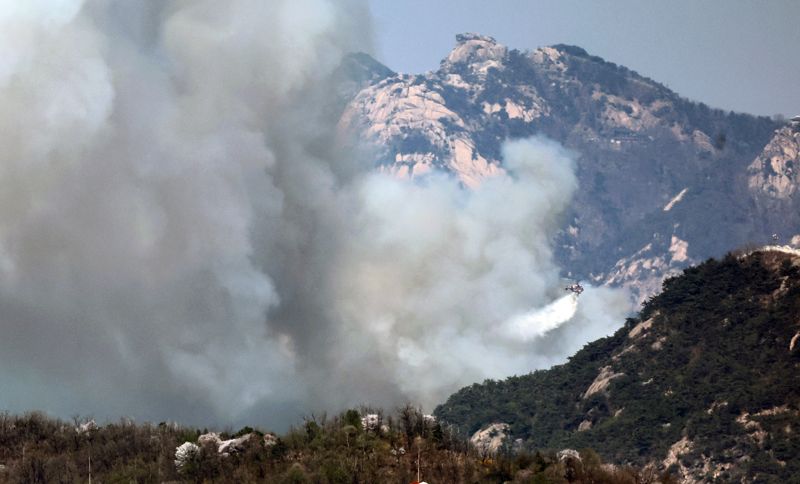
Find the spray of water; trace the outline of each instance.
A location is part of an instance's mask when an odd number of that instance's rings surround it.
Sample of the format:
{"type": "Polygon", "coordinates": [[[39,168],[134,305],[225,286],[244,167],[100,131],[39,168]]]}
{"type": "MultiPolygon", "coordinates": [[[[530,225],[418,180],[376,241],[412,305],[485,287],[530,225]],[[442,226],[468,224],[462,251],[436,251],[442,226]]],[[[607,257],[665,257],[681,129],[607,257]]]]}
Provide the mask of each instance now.
{"type": "Polygon", "coordinates": [[[574,295],[566,295],[541,308],[537,308],[512,318],[504,323],[503,330],[508,336],[524,341],[528,341],[540,337],[564,324],[574,316],[578,308],[578,297],[574,295]]]}

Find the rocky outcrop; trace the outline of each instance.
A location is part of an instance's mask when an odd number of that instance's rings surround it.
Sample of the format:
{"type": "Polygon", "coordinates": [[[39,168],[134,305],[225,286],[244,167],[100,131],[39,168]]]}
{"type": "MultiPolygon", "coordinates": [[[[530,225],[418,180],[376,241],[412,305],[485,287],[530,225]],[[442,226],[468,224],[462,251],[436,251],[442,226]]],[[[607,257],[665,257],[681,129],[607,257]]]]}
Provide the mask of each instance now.
{"type": "Polygon", "coordinates": [[[94,419],[91,419],[79,425],[74,430],[79,434],[87,435],[96,430],[98,427],[94,419]]]}
{"type": "Polygon", "coordinates": [[[781,200],[787,200],[796,196],[800,182],[800,177],[797,172],[800,168],[800,132],[794,130],[790,127],[785,127],[775,132],[774,136],[759,155],[748,167],[748,187],[756,197],[766,197],[781,200]]]}
{"type": "Polygon", "coordinates": [[[791,237],[799,232],[800,224],[800,177],[797,172],[800,167],[800,131],[789,126],[774,131],[773,137],[749,166],[746,174],[747,188],[756,210],[755,218],[764,228],[764,233],[774,233],[784,240],[792,244],[797,242],[791,237]]]}
{"type": "Polygon", "coordinates": [[[202,446],[210,446],[223,456],[227,456],[233,453],[241,452],[245,447],[246,443],[250,441],[253,435],[254,434],[249,433],[236,438],[224,440],[216,433],[210,433],[204,434],[198,437],[198,443],[202,446]]]}
{"type": "Polygon", "coordinates": [[[362,428],[366,431],[375,431],[380,429],[381,425],[381,419],[379,414],[366,414],[361,418],[361,422],[362,428]]]}
{"type": "Polygon", "coordinates": [[[607,274],[598,275],[594,277],[595,281],[611,286],[628,288],[635,300],[640,303],[659,291],[664,280],[668,277],[678,274],[686,264],[695,261],[689,257],[689,243],[675,235],[671,235],[668,245],[665,241],[657,240],[648,243],[630,256],[618,260],[607,274]]]}
{"type": "Polygon", "coordinates": [[[579,452],[573,449],[563,449],[556,454],[557,458],[561,461],[568,459],[574,459],[578,461],[582,460],[579,452]]]}
{"type": "Polygon", "coordinates": [[[611,366],[604,366],[600,371],[598,375],[584,393],[582,399],[586,399],[598,393],[605,392],[608,386],[613,379],[624,376],[624,373],[620,372],[614,372],[611,366]]]}
{"type": "Polygon", "coordinates": [[[198,445],[190,442],[185,442],[176,448],[174,463],[179,472],[187,467],[192,462],[199,458],[201,450],[198,445]]]}
{"type": "Polygon", "coordinates": [[[508,50],[504,45],[498,44],[494,38],[474,33],[465,33],[456,36],[457,45],[441,63],[442,70],[449,71],[458,71],[472,75],[485,77],[490,69],[504,69],[504,62],[508,50]]]}
{"type": "Polygon", "coordinates": [[[635,325],[628,334],[628,338],[635,339],[640,337],[644,335],[648,330],[652,328],[655,316],[652,317],[635,325]]]}
{"type": "Polygon", "coordinates": [[[508,424],[500,422],[498,423],[493,423],[478,431],[473,434],[470,439],[471,444],[482,454],[487,455],[492,455],[497,453],[503,446],[509,438],[510,434],[510,428],[508,424]]]}
{"type": "Polygon", "coordinates": [[[680,457],[688,453],[692,448],[692,442],[685,436],[684,436],[670,447],[665,458],[662,463],[664,468],[668,468],[674,465],[680,464],[680,457]]]}

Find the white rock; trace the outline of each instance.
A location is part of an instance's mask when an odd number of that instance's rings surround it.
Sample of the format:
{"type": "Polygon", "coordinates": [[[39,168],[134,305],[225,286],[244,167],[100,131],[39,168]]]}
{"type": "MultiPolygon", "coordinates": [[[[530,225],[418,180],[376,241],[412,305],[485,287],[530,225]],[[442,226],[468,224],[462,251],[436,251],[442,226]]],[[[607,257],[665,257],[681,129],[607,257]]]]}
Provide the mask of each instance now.
{"type": "Polygon", "coordinates": [[[671,255],[671,261],[680,262],[684,262],[688,260],[688,242],[682,240],[676,236],[672,234],[671,240],[671,244],[669,248],[669,251],[671,255]]]}
{"type": "Polygon", "coordinates": [[[278,439],[276,435],[271,433],[266,433],[263,438],[263,442],[265,447],[271,447],[277,445],[278,441],[278,439]]]}
{"type": "Polygon", "coordinates": [[[688,190],[688,188],[684,188],[664,206],[663,211],[667,212],[671,210],[675,205],[676,204],[681,201],[688,190]]]}
{"type": "Polygon", "coordinates": [[[628,337],[634,339],[642,335],[651,328],[655,317],[651,317],[651,318],[645,321],[639,323],[629,332],[628,337]]]}
{"type": "Polygon", "coordinates": [[[176,469],[181,470],[185,468],[185,466],[200,455],[200,446],[190,442],[185,442],[176,448],[174,464],[175,463],[176,469]]]}
{"type": "Polygon", "coordinates": [[[499,422],[491,424],[485,428],[474,433],[470,439],[473,446],[480,452],[484,454],[495,454],[500,450],[505,441],[509,437],[510,426],[505,423],[499,422]]]}
{"type": "Polygon", "coordinates": [[[377,414],[367,414],[362,417],[361,422],[363,429],[369,431],[374,431],[380,428],[380,416],[377,414]]]}
{"type": "Polygon", "coordinates": [[[597,393],[604,392],[612,380],[619,377],[624,376],[624,373],[615,373],[610,366],[604,366],[593,382],[585,392],[583,398],[585,399],[597,393]]]}
{"type": "Polygon", "coordinates": [[[204,446],[208,444],[213,444],[216,449],[221,441],[220,436],[216,433],[212,432],[208,433],[202,435],[198,437],[198,442],[200,446],[204,446]]]}
{"type": "Polygon", "coordinates": [[[776,131],[772,139],[748,167],[748,187],[752,193],[775,199],[791,199],[800,185],[800,178],[798,178],[797,167],[800,162],[800,133],[796,133],[787,127],[776,131]]]}
{"type": "Polygon", "coordinates": [[[454,48],[443,62],[443,68],[446,69],[450,66],[458,64],[466,64],[474,74],[485,75],[490,68],[502,68],[502,61],[507,53],[507,48],[503,45],[498,43],[491,37],[474,34],[469,34],[457,35],[458,45],[454,48]]]}
{"type": "Polygon", "coordinates": [[[219,454],[227,454],[236,453],[244,450],[244,444],[249,441],[253,434],[246,434],[238,438],[226,440],[219,443],[218,450],[219,454]]]}
{"type": "Polygon", "coordinates": [[[581,461],[581,457],[578,451],[571,449],[563,449],[557,453],[557,458],[562,461],[568,458],[572,458],[581,461]]]}
{"type": "Polygon", "coordinates": [[[95,430],[99,427],[93,419],[81,424],[75,428],[75,431],[80,434],[86,434],[95,430]]]}
{"type": "MultiPolygon", "coordinates": [[[[679,464],[679,457],[690,452],[693,447],[693,443],[685,436],[673,444],[668,451],[667,456],[663,462],[663,466],[667,468],[675,464],[679,464]]],[[[684,465],[680,464],[681,468],[684,465]]]]}

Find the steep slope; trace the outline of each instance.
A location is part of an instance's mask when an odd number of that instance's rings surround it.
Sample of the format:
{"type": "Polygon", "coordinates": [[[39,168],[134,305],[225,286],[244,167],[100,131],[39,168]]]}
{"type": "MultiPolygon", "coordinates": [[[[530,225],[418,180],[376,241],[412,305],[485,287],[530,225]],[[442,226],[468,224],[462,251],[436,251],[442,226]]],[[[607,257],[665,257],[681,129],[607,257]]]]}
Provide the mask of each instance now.
{"type": "Polygon", "coordinates": [[[747,183],[758,214],[758,219],[767,227],[787,235],[799,233],[800,223],[800,167],[800,123],[793,126],[787,126],[777,130],[762,152],[749,166],[747,172],[747,183]]]}
{"type": "Polygon", "coordinates": [[[631,319],[614,335],[587,345],[564,365],[499,382],[489,381],[462,389],[436,410],[436,416],[470,434],[491,424],[508,423],[512,439],[523,439],[525,445],[535,448],[593,447],[605,458],[618,463],[650,464],[673,471],[687,483],[714,475],[726,482],[768,476],[784,483],[800,473],[800,371],[800,251],[775,246],[743,256],[727,255],[723,260],[712,259],[665,282],[663,292],[649,300],[637,318],[631,319]]]}
{"type": "Polygon", "coordinates": [[[340,99],[343,101],[342,108],[356,96],[361,90],[370,85],[378,83],[382,80],[396,75],[396,73],[367,54],[361,52],[346,55],[337,69],[334,75],[334,79],[340,99]]]}
{"type": "Polygon", "coordinates": [[[420,177],[433,170],[447,171],[469,187],[504,172],[499,153],[502,140],[539,134],[555,139],[576,153],[581,188],[558,239],[559,256],[568,272],[598,282],[646,287],[643,296],[659,284],[665,274],[750,241],[764,242],[764,234],[789,228],[783,225],[775,228],[756,219],[759,212],[748,184],[748,169],[780,125],[768,119],[725,112],[683,99],[663,85],[572,46],[543,47],[530,52],[509,49],[488,36],[465,34],[457,36],[457,45],[436,71],[418,75],[396,74],[372,83],[355,95],[342,116],[341,128],[372,148],[380,169],[405,177],[420,177]],[[640,251],[652,253],[638,266],[631,265],[640,251]],[[673,237],[684,248],[675,256],[673,237]]]}

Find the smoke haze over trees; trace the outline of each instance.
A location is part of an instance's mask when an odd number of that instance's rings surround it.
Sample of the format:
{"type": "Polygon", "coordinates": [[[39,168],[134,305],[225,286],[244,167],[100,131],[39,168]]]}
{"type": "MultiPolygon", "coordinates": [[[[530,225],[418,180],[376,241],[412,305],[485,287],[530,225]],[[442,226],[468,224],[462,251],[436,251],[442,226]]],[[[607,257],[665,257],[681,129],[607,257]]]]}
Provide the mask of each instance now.
{"type": "Polygon", "coordinates": [[[408,398],[430,405],[462,385],[488,377],[499,377],[553,364],[623,321],[626,297],[609,289],[588,289],[574,318],[543,336],[521,344],[493,329],[511,318],[563,296],[549,240],[577,186],[571,154],[550,140],[530,139],[504,144],[504,162],[511,172],[470,191],[443,175],[408,183],[374,172],[370,160],[343,150],[337,142],[334,75],[343,55],[370,44],[368,8],[358,1],[187,1],[42,0],[10,3],[0,10],[0,255],[0,407],[16,410],[38,408],[64,416],[76,413],[192,422],[296,419],[301,412],[365,402],[388,406],[408,398]]]}

